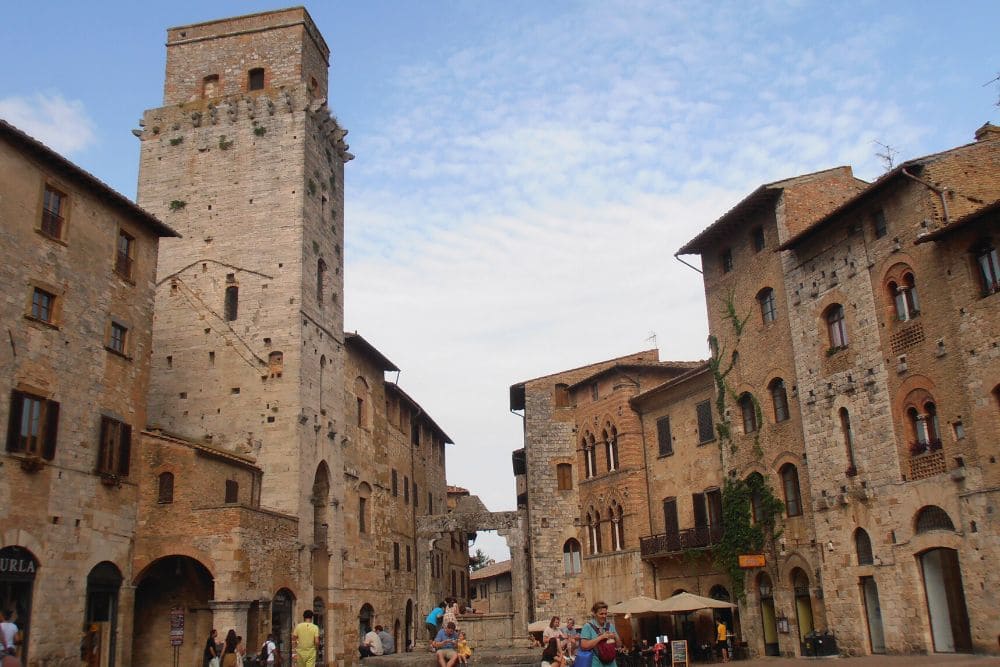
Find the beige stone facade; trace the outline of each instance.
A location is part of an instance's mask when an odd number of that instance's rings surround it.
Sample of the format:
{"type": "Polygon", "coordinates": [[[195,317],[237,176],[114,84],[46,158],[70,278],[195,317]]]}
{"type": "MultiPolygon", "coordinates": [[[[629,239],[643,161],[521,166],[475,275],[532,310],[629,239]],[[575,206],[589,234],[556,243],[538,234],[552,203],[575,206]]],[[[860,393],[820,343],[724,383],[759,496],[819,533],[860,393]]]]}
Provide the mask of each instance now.
{"type": "Polygon", "coordinates": [[[7,336],[0,355],[0,379],[6,396],[0,405],[0,422],[7,426],[5,451],[0,459],[0,503],[3,529],[0,556],[0,606],[14,611],[25,638],[19,652],[27,664],[79,664],[80,634],[89,629],[101,655],[117,664],[128,664],[128,647],[114,636],[129,636],[131,625],[132,538],[136,529],[139,486],[138,436],[146,421],[145,398],[150,376],[154,285],[159,239],[175,234],[158,220],[75,165],[0,120],[0,221],[0,275],[5,285],[2,312],[7,336]]]}

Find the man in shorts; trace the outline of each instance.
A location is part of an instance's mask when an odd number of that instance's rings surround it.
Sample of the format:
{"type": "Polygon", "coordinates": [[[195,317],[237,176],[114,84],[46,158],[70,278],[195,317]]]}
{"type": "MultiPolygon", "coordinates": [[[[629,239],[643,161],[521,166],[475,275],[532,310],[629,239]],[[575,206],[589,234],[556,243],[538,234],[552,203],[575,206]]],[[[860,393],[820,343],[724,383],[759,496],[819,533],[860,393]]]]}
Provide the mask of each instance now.
{"type": "Polygon", "coordinates": [[[446,627],[441,629],[435,638],[431,643],[431,647],[435,649],[438,667],[454,667],[458,659],[458,654],[456,649],[458,638],[456,626],[455,622],[448,622],[446,627]]]}
{"type": "Polygon", "coordinates": [[[292,635],[292,646],[297,656],[296,667],[315,667],[319,642],[319,629],[313,622],[313,611],[308,609],[303,612],[303,621],[296,626],[292,635]]]}

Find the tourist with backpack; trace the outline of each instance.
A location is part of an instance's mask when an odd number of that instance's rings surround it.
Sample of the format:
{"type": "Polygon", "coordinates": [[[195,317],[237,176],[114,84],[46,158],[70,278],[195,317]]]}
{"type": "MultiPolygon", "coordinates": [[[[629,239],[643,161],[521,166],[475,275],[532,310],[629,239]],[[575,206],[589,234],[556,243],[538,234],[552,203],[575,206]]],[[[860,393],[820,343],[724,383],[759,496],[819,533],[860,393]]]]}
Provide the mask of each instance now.
{"type": "Polygon", "coordinates": [[[597,601],[591,609],[592,617],[582,628],[580,634],[580,647],[573,667],[617,667],[616,661],[617,649],[620,644],[620,638],[613,624],[608,619],[608,605],[602,601],[597,601]],[[591,657],[588,664],[586,656],[591,657]]]}

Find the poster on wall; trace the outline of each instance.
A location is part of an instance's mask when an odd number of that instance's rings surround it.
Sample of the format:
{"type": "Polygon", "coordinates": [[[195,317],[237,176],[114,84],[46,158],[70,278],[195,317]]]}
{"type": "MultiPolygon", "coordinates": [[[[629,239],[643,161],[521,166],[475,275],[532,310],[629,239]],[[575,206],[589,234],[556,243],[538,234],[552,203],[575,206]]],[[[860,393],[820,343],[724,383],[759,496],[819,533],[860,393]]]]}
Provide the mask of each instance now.
{"type": "Polygon", "coordinates": [[[178,605],[170,609],[170,640],[171,646],[179,646],[183,644],[184,632],[184,609],[178,605]]]}

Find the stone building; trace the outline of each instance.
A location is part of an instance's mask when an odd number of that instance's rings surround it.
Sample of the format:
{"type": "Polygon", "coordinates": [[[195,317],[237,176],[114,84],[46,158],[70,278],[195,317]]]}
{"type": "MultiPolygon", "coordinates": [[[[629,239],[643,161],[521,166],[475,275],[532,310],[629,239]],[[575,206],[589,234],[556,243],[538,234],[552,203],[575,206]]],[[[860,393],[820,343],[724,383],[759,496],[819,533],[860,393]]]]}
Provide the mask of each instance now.
{"type": "MultiPolygon", "coordinates": [[[[181,502],[160,503],[150,491],[142,510],[156,517],[159,535],[139,534],[136,585],[155,599],[185,600],[196,628],[184,651],[198,651],[210,624],[223,632],[232,626],[255,647],[273,629],[287,658],[291,628],[306,607],[314,609],[323,635],[320,664],[353,663],[362,630],[379,623],[395,634],[399,647],[409,643],[417,620],[416,593],[421,576],[431,578],[443,593],[449,578],[430,554],[416,551],[416,517],[446,511],[445,446],[452,441],[420,406],[384,374],[400,370],[362,336],[343,331],[344,164],[352,159],[341,128],[326,106],[329,49],[305,9],[295,8],[169,29],[163,106],[146,111],[142,123],[138,200],[142,205],[177,227],[184,237],[163,248],[156,287],[155,351],[149,401],[149,483],[156,486],[165,471],[204,491],[196,500],[200,520],[185,527],[193,508],[181,502]],[[171,590],[164,590],[163,572],[172,568],[187,575],[171,590]],[[167,458],[183,469],[168,470],[167,458]]],[[[133,638],[137,651],[169,655],[168,635],[151,625],[133,638]]],[[[466,549],[446,557],[467,567],[466,549]]]]}
{"type": "Polygon", "coordinates": [[[7,123],[0,121],[0,221],[0,278],[5,289],[2,310],[7,336],[0,355],[0,378],[7,396],[0,404],[0,422],[7,426],[6,448],[0,461],[0,506],[3,510],[0,550],[0,607],[12,610],[25,637],[19,653],[27,664],[59,664],[70,657],[79,665],[80,633],[87,629],[92,648],[106,664],[126,664],[127,648],[120,638],[129,636],[131,627],[132,537],[136,529],[139,486],[138,436],[146,422],[146,393],[150,378],[154,286],[159,240],[177,235],[168,226],[85,171],[7,123]]]}
{"type": "Polygon", "coordinates": [[[512,586],[511,563],[510,559],[496,563],[491,563],[473,572],[470,577],[470,597],[473,606],[478,613],[510,612],[512,608],[512,586]]]}

